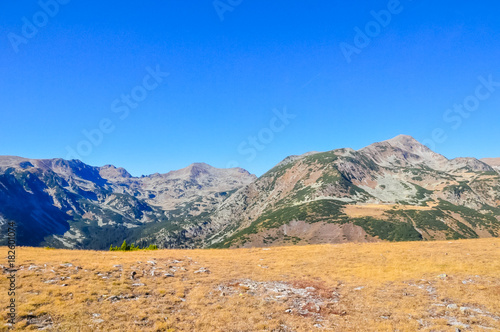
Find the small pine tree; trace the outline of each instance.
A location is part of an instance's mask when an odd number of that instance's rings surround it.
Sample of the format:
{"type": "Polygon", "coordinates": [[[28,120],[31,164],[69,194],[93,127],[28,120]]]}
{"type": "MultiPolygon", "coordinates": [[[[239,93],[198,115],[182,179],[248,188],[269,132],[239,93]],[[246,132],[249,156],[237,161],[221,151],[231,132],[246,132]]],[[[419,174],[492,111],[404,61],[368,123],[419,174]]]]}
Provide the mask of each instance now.
{"type": "Polygon", "coordinates": [[[113,245],[110,245],[110,249],[108,250],[113,251],[114,251],[113,245]]]}
{"type": "Polygon", "coordinates": [[[129,247],[127,245],[126,240],[124,240],[121,246],[120,250],[125,251],[129,250],[129,247]]]}

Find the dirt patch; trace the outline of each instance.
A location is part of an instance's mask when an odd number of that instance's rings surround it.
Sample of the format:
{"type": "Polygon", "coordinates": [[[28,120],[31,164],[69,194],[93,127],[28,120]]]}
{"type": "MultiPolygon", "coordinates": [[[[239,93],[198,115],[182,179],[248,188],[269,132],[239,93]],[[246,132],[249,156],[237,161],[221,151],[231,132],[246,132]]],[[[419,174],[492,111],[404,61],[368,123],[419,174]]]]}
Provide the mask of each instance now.
{"type": "Polygon", "coordinates": [[[351,224],[338,224],[322,222],[310,223],[303,221],[292,221],[278,228],[266,230],[257,234],[252,234],[242,247],[279,246],[289,244],[315,244],[336,243],[359,242],[378,242],[380,240],[367,234],[363,228],[359,226],[351,224]]]}

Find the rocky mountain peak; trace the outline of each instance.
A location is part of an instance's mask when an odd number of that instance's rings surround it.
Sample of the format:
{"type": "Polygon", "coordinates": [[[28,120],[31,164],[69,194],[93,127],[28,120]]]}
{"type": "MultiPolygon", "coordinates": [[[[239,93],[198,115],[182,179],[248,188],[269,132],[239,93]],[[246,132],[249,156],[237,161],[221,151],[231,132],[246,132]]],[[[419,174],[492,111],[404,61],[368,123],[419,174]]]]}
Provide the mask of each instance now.
{"type": "Polygon", "coordinates": [[[384,141],[394,146],[401,147],[409,148],[410,149],[416,147],[423,146],[421,143],[411,136],[402,134],[401,134],[397,136],[388,140],[384,141]]]}
{"type": "Polygon", "coordinates": [[[104,166],[99,168],[99,173],[102,178],[111,180],[128,179],[132,178],[132,175],[127,171],[123,168],[119,167],[116,167],[112,165],[106,165],[104,166]]]}
{"type": "Polygon", "coordinates": [[[187,167],[192,177],[196,178],[202,174],[209,174],[216,168],[212,166],[205,163],[194,163],[187,167]]]}
{"type": "Polygon", "coordinates": [[[385,166],[396,166],[423,165],[438,169],[442,169],[446,168],[448,162],[447,158],[435,152],[412,137],[407,135],[400,135],[388,140],[372,144],[359,150],[359,151],[368,155],[380,165],[385,166]]]}

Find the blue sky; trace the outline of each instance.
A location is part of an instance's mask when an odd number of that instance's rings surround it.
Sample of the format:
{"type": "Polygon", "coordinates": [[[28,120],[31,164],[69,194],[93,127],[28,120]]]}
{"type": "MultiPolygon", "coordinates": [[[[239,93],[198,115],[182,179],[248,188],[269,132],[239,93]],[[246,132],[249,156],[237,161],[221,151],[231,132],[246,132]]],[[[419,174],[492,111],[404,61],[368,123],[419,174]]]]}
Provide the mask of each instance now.
{"type": "Polygon", "coordinates": [[[119,4],[99,1],[42,0],[38,1],[5,1],[0,4],[0,154],[39,158],[67,157],[76,155],[86,163],[97,166],[112,164],[124,167],[136,176],[182,168],[193,162],[205,162],[217,167],[239,166],[260,175],[288,155],[346,147],[358,148],[401,134],[412,135],[446,156],[500,157],[500,66],[500,4],[493,2],[406,0],[352,2],[344,1],[251,1],[245,0],[195,1],[124,1],[119,4]]]}

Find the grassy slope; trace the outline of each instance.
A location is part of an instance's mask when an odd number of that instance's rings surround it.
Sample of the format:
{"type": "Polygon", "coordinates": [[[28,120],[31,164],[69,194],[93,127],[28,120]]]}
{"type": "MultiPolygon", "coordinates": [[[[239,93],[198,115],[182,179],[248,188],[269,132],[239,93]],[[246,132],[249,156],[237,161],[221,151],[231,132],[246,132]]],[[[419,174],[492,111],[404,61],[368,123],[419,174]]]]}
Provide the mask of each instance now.
{"type": "MultiPolygon", "coordinates": [[[[16,330],[24,330],[34,326],[26,323],[50,320],[54,330],[65,331],[266,331],[270,330],[303,331],[316,330],[314,324],[337,330],[376,331],[408,331],[419,330],[455,331],[455,327],[449,324],[464,323],[476,329],[481,325],[500,330],[500,239],[476,239],[472,240],[300,246],[263,249],[203,250],[164,250],[144,252],[114,252],[49,250],[38,248],[18,248],[18,265],[24,266],[18,273],[18,312],[20,319],[16,330]],[[265,300],[281,294],[252,289],[244,285],[260,282],[264,285],[278,281],[292,285],[297,289],[314,288],[311,296],[300,300],[311,314],[301,315],[291,300],[265,300]],[[170,272],[170,266],[178,269],[174,277],[164,278],[163,273],[170,272]],[[107,299],[115,295],[129,297],[115,302],[107,299]],[[193,273],[201,267],[207,267],[212,273],[193,273]],[[147,261],[156,260],[155,276],[151,275],[152,265],[147,261]],[[137,271],[138,280],[130,280],[131,271],[137,271]],[[314,309],[313,298],[320,299],[322,304],[314,309]],[[68,262],[73,263],[71,267],[60,265],[68,262]],[[224,297],[219,286],[225,286],[224,297]],[[72,279],[59,280],[63,275],[72,279]],[[132,286],[138,282],[145,286],[132,286]],[[57,280],[52,283],[44,283],[49,280],[57,280]],[[291,314],[284,311],[293,308],[291,314]]],[[[0,303],[8,303],[7,292],[0,292],[0,303]]],[[[6,315],[4,310],[0,318],[0,327],[4,327],[6,315]]]]}
{"type": "Polygon", "coordinates": [[[416,230],[415,226],[424,232],[433,231],[442,233],[445,239],[477,238],[478,236],[474,230],[459,221],[449,217],[447,213],[455,212],[474,227],[479,227],[488,230],[491,236],[499,236],[500,223],[493,215],[499,211],[494,211],[490,214],[484,214],[468,208],[454,205],[440,199],[439,206],[428,211],[396,210],[387,211],[384,219],[373,217],[364,217],[350,218],[340,211],[345,203],[334,200],[319,200],[291,206],[269,211],[261,216],[248,227],[237,232],[223,241],[214,245],[213,248],[227,248],[231,246],[244,244],[248,239],[249,235],[256,234],[260,231],[281,226],[293,220],[302,220],[309,223],[323,221],[340,224],[349,223],[362,227],[369,235],[390,241],[417,241],[424,240],[423,236],[416,230]],[[450,227],[444,220],[451,220],[454,228],[450,227]]]}

